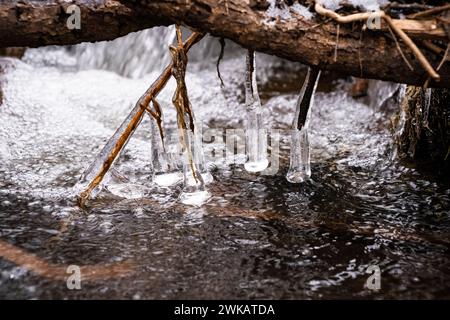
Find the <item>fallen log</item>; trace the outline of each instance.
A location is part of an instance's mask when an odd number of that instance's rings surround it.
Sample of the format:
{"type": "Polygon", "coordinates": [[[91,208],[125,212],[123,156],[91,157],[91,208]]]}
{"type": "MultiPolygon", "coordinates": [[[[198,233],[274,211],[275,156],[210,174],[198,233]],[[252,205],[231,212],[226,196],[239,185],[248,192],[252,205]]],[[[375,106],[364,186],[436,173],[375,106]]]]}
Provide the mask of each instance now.
{"type": "MultiPolygon", "coordinates": [[[[178,23],[213,35],[230,39],[249,49],[256,50],[313,66],[363,78],[379,79],[421,86],[428,80],[429,76],[411,50],[403,42],[392,37],[384,23],[379,30],[363,30],[363,21],[340,25],[315,13],[312,7],[309,12],[316,15],[308,19],[300,12],[287,7],[289,18],[274,17],[267,13],[268,3],[264,0],[174,0],[170,1],[146,0],[82,0],[64,1],[58,0],[36,1],[28,0],[16,1],[2,0],[0,4],[0,47],[13,46],[29,46],[33,47],[54,44],[72,44],[88,41],[110,40],[131,32],[156,26],[178,23]],[[68,15],[65,10],[72,4],[79,6],[81,14],[81,28],[71,30],[66,26],[68,15]]],[[[448,42],[442,20],[428,18],[428,20],[397,20],[393,22],[418,43],[418,39],[435,40],[448,42]]],[[[439,71],[440,81],[427,81],[430,87],[450,87],[450,66],[444,62],[439,71]]],[[[442,56],[433,51],[422,48],[425,57],[434,68],[441,64],[442,56]]]]}

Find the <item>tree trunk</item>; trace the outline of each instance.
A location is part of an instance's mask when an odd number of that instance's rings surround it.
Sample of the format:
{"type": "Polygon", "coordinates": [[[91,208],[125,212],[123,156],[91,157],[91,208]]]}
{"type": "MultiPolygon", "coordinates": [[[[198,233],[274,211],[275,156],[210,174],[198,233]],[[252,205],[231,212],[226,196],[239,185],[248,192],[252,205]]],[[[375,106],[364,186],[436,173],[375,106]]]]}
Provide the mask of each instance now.
{"type": "MultiPolygon", "coordinates": [[[[413,67],[412,71],[404,61],[389,32],[368,30],[362,32],[362,22],[340,26],[339,38],[337,32],[337,24],[316,14],[310,21],[292,10],[290,19],[270,18],[267,12],[268,3],[264,0],[105,0],[76,0],[69,2],[63,2],[59,0],[35,1],[30,0],[14,1],[5,0],[0,2],[0,47],[13,46],[29,46],[33,47],[54,44],[72,44],[88,41],[110,40],[131,32],[155,26],[179,23],[213,35],[228,38],[248,48],[306,64],[358,77],[378,79],[422,86],[428,78],[427,74],[409,49],[399,41],[403,51],[413,67]],[[77,4],[81,10],[81,29],[70,30],[66,24],[69,15],[65,11],[70,4],[77,4]]],[[[399,20],[411,37],[444,40],[446,36],[443,28],[435,21],[413,23],[399,20]]],[[[439,71],[441,82],[430,82],[429,86],[450,88],[450,68],[447,62],[439,71]]],[[[427,58],[435,68],[443,57],[430,52],[425,52],[427,58]]]]}

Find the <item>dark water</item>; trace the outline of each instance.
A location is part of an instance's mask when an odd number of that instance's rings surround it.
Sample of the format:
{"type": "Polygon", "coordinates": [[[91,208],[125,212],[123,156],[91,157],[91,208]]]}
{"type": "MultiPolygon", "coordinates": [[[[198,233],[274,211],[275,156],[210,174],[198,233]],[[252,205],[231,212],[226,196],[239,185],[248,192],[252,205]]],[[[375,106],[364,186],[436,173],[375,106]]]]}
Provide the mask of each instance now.
{"type": "MultiPolygon", "coordinates": [[[[155,75],[147,79],[131,80],[101,71],[63,72],[49,68],[20,65],[5,72],[4,103],[1,107],[3,150],[0,166],[0,298],[115,298],[136,299],[159,298],[183,299],[200,298],[300,299],[335,298],[450,298],[450,194],[449,177],[424,174],[395,160],[388,126],[392,111],[354,100],[346,94],[347,86],[344,82],[327,82],[317,96],[311,126],[312,162],[312,181],[301,185],[289,184],[284,177],[288,166],[288,145],[285,130],[290,122],[301,77],[282,77],[283,67],[271,67],[266,80],[261,80],[263,100],[273,113],[266,116],[271,127],[282,129],[280,169],[274,176],[255,175],[245,172],[241,164],[221,164],[211,171],[216,181],[208,187],[214,198],[200,208],[181,205],[177,202],[180,186],[165,191],[149,188],[143,198],[125,199],[104,192],[83,210],[75,206],[70,191],[77,178],[155,75]],[[68,265],[80,265],[82,275],[81,290],[69,290],[66,284],[68,265]],[[369,275],[365,271],[373,264],[381,269],[381,290],[374,291],[364,287],[369,275]],[[41,84],[42,79],[54,84],[47,89],[41,84]]],[[[213,71],[200,71],[188,83],[195,109],[211,127],[240,127],[243,115],[234,101],[226,106],[213,71]],[[214,89],[205,90],[204,83],[214,83],[214,89]]],[[[239,77],[231,61],[223,66],[229,95],[241,96],[239,77]]],[[[392,93],[391,85],[374,83],[371,101],[381,101],[392,93]]],[[[171,86],[160,100],[170,105],[171,86]]],[[[147,140],[138,134],[136,150],[147,140]]],[[[130,164],[140,157],[128,159],[130,164]]]]}

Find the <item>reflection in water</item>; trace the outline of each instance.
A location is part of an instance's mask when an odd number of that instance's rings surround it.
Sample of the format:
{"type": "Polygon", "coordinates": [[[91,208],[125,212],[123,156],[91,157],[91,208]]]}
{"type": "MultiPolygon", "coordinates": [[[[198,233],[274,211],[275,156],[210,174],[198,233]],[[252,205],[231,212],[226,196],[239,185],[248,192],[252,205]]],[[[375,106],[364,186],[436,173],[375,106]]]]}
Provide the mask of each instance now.
{"type": "MultiPolygon", "coordinates": [[[[34,255],[6,242],[0,240],[0,255],[1,257],[42,277],[50,278],[56,280],[67,280],[68,277],[67,266],[54,265],[43,260],[34,255]]],[[[120,262],[107,265],[92,265],[80,266],[81,281],[96,280],[101,280],[121,277],[129,275],[133,270],[131,262],[120,262]]]]}
{"type": "MultiPolygon", "coordinates": [[[[346,92],[347,83],[321,81],[315,99],[309,135],[311,148],[311,180],[301,185],[288,183],[285,178],[289,165],[289,130],[299,87],[305,72],[293,64],[258,55],[258,82],[263,103],[261,112],[272,128],[280,128],[280,169],[273,176],[246,172],[242,165],[226,159],[210,167],[215,180],[207,187],[213,197],[199,209],[176,202],[182,188],[181,182],[169,188],[157,188],[150,183],[151,143],[149,118],[145,118],[115,165],[116,172],[127,177],[129,182],[115,181],[82,211],[75,206],[72,189],[78,178],[158,73],[151,72],[139,79],[125,78],[104,70],[76,70],[63,49],[51,49],[54,61],[37,63],[50,49],[30,50],[26,63],[11,59],[2,77],[3,102],[0,109],[0,297],[5,298],[392,298],[450,298],[450,189],[447,178],[426,175],[391,158],[391,138],[387,128],[390,109],[377,109],[399,86],[378,83],[369,89],[373,106],[349,97],[346,92]],[[59,279],[67,276],[66,265],[82,265],[82,273],[91,277],[81,290],[69,290],[59,279]],[[381,290],[377,292],[364,288],[367,267],[375,264],[381,268],[381,290]]],[[[206,60],[189,65],[186,82],[190,98],[206,128],[242,128],[245,120],[241,105],[244,101],[244,51],[234,56],[226,54],[220,68],[225,84],[224,92],[216,75],[215,61],[206,60]]],[[[170,82],[158,98],[165,115],[167,134],[176,133],[175,114],[170,102],[176,83],[170,82]]],[[[221,139],[215,138],[204,144],[205,151],[222,150],[221,139]]]]}

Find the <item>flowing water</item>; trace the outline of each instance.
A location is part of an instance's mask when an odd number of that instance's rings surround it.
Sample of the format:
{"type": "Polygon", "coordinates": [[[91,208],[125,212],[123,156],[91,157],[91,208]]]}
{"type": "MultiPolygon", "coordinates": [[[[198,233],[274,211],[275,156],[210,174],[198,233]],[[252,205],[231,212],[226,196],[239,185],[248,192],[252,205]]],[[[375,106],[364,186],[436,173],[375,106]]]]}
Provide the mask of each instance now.
{"type": "MultiPolygon", "coordinates": [[[[0,80],[4,101],[0,108],[0,298],[7,298],[352,298],[450,298],[450,192],[448,176],[424,174],[395,160],[388,121],[396,102],[391,98],[399,86],[374,81],[370,87],[370,102],[355,100],[347,94],[348,83],[323,73],[315,99],[308,130],[311,149],[311,181],[301,184],[290,184],[285,178],[289,165],[290,128],[297,98],[306,70],[295,64],[258,54],[257,78],[263,107],[261,117],[267,127],[279,129],[279,142],[275,131],[271,130],[271,171],[253,174],[244,170],[245,149],[232,157],[218,158],[209,167],[215,180],[208,185],[211,199],[201,207],[184,205],[177,201],[183,184],[165,188],[151,184],[151,124],[147,115],[117,162],[103,191],[83,210],[75,206],[73,186],[169,59],[165,49],[174,32],[163,29],[130,35],[114,42],[65,48],[30,49],[22,60],[2,59],[0,80]],[[367,268],[377,266],[381,272],[381,290],[366,289],[367,268]],[[69,290],[66,281],[74,267],[79,266],[83,277],[80,290],[69,290]]],[[[216,128],[214,139],[204,139],[205,154],[223,151],[223,128],[243,129],[245,124],[245,50],[228,50],[220,67],[226,86],[222,89],[214,67],[218,49],[217,40],[207,39],[191,52],[187,76],[189,96],[198,120],[203,120],[203,129],[216,128]]],[[[175,114],[170,102],[176,83],[172,80],[159,96],[168,136],[176,135],[175,114]]]]}

